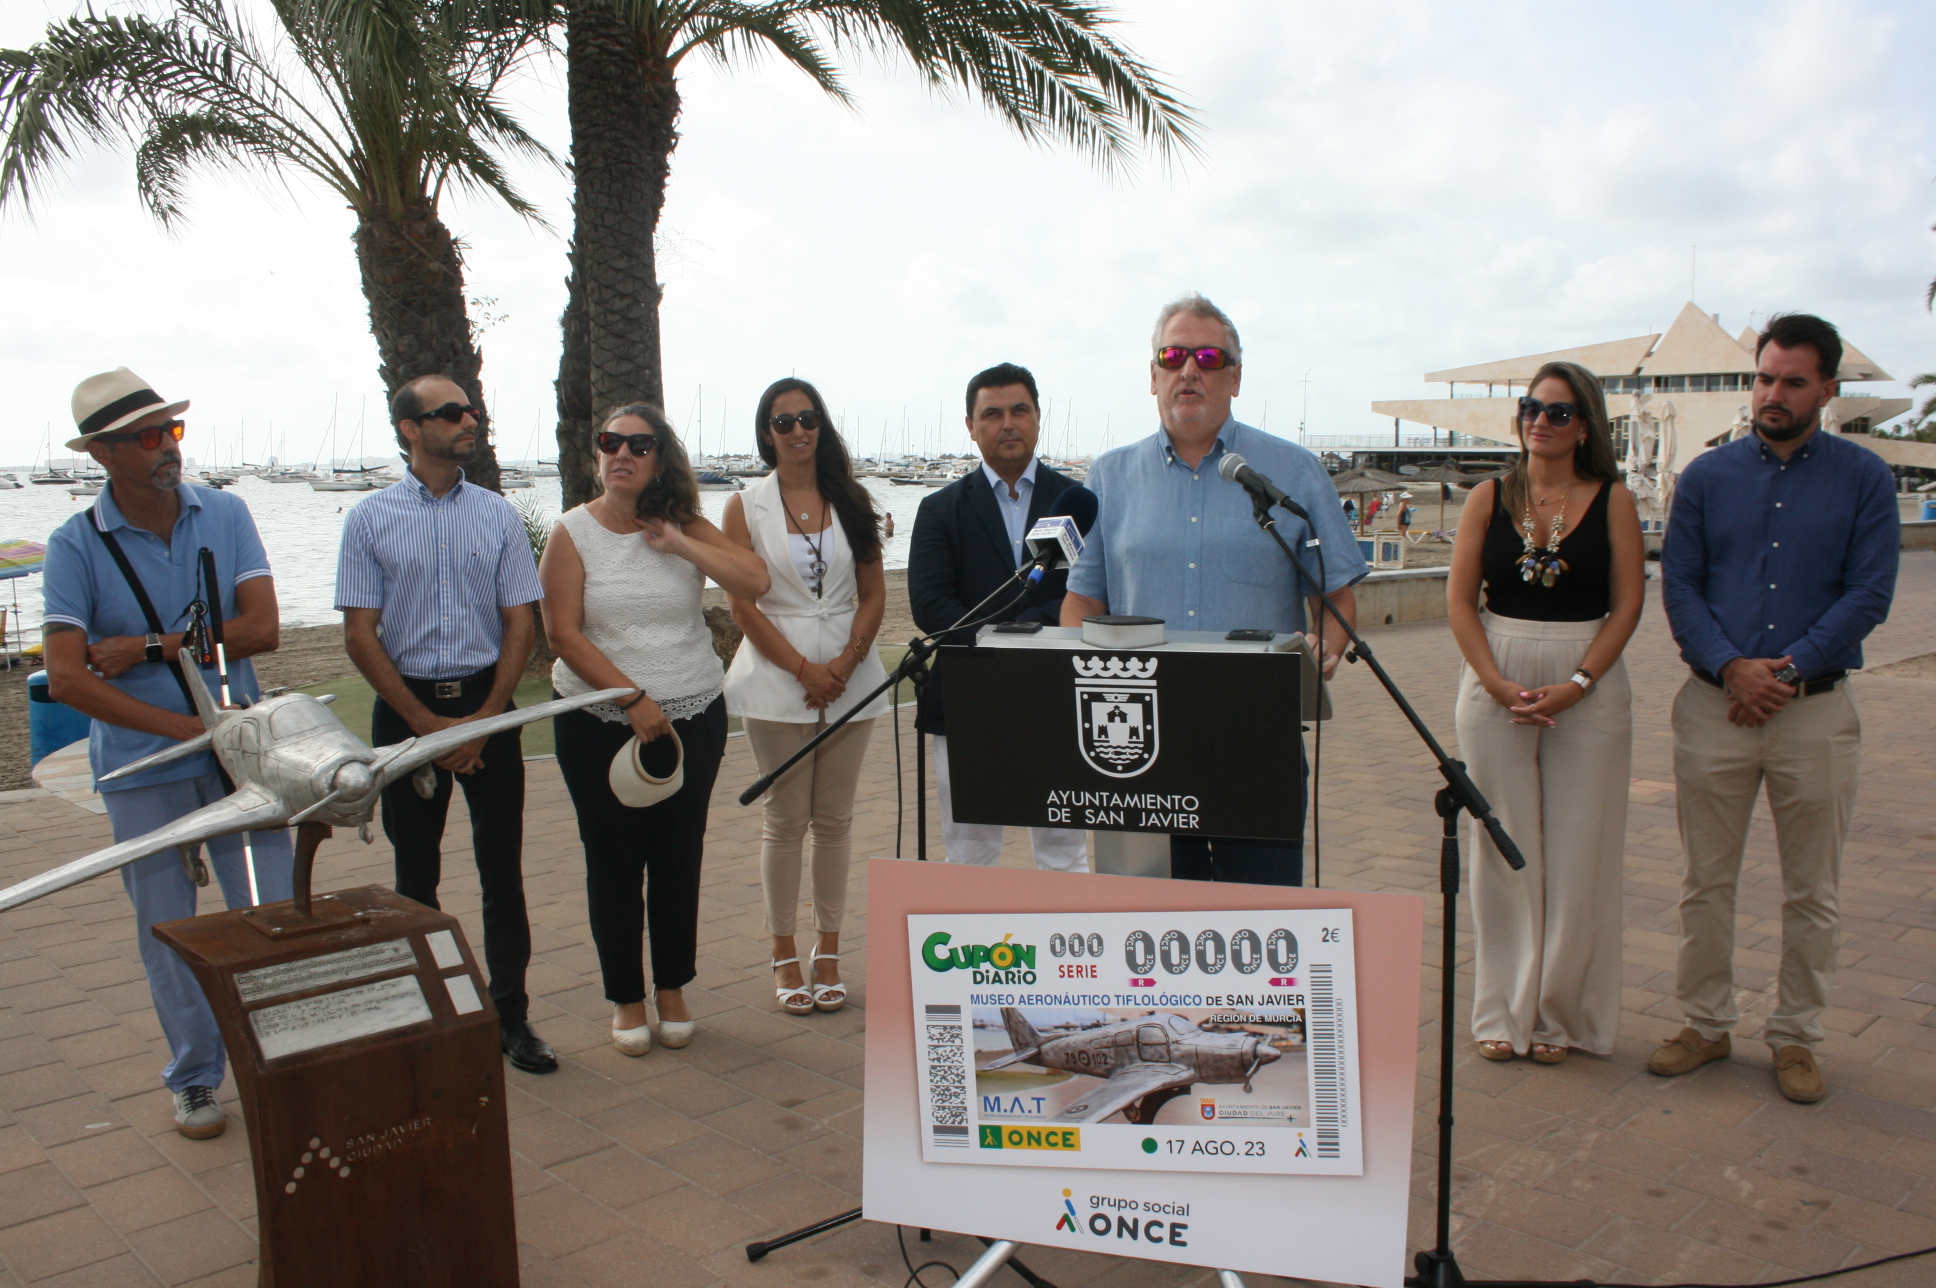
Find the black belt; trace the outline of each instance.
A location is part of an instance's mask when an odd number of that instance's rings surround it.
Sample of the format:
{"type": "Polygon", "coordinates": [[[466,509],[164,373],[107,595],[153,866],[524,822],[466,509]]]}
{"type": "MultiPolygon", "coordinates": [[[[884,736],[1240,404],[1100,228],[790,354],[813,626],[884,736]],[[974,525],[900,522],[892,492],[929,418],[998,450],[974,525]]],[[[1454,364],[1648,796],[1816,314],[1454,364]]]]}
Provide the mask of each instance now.
{"type": "MultiPolygon", "coordinates": [[[[1797,696],[1811,696],[1831,691],[1848,677],[1846,669],[1833,672],[1802,682],[1798,690],[1797,696]]],[[[1695,677],[1716,688],[1725,689],[1724,683],[1713,675],[1699,668],[1690,668],[1695,677]]]]}
{"type": "Polygon", "coordinates": [[[480,687],[487,691],[495,683],[496,667],[492,666],[464,677],[448,680],[432,680],[403,676],[403,680],[406,686],[419,697],[427,696],[438,699],[456,699],[478,691],[480,687]]]}

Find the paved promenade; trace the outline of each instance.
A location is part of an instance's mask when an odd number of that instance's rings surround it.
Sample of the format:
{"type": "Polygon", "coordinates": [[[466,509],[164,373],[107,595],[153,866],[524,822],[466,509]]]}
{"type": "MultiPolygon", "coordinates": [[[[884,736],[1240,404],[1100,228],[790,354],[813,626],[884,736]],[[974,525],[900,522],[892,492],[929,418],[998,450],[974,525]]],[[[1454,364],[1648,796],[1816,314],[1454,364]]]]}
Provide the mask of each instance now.
{"type": "MultiPolygon", "coordinates": [[[[1646,1054],[1678,1025],[1670,998],[1679,869],[1667,710],[1682,676],[1654,598],[1628,657],[1637,700],[1626,890],[1625,1017],[1618,1051],[1553,1067],[1478,1060],[1462,1032],[1455,1235],[1468,1276],[1765,1282],[1936,1244],[1936,679],[1877,673],[1855,681],[1865,729],[1862,788],[1843,879],[1843,962],[1823,1062],[1831,1095],[1817,1106],[1790,1105],[1775,1092],[1767,1050],[1752,1038],[1770,1004],[1779,944],[1779,879],[1765,808],[1755,826],[1740,904],[1739,989],[1747,1019],[1734,1059],[1672,1081],[1645,1073],[1646,1054]]],[[[744,739],[732,740],[714,804],[694,1005],[702,1030],[690,1048],[630,1060],[614,1052],[589,937],[574,819],[553,764],[532,764],[526,871],[534,925],[533,1022],[565,1058],[555,1076],[508,1075],[525,1285],[794,1285],[867,1288],[906,1280],[893,1229],[861,1224],[749,1266],[740,1245],[856,1205],[859,1195],[866,896],[857,874],[846,968],[857,999],[844,1013],[794,1019],[775,1010],[759,916],[757,813],[732,802],[754,775],[744,739]]],[[[254,1205],[245,1132],[197,1143],[176,1135],[158,1073],[164,1058],[119,882],[105,878],[0,917],[0,1285],[254,1284],[254,1205]]],[[[1436,878],[1435,774],[1361,666],[1341,676],[1323,761],[1324,884],[1432,895],[1436,878]]],[[[22,793],[0,803],[0,879],[10,883],[107,843],[107,820],[50,795],[22,793]]],[[[1457,654],[1443,623],[1374,632],[1380,656],[1448,742],[1457,654]]],[[[1437,986],[1436,898],[1424,946],[1412,1245],[1430,1243],[1437,986]]],[[[1870,667],[1936,651],[1936,553],[1906,553],[1895,616],[1870,642],[1870,667]]],[[[1032,1247],[1024,1259],[1061,1288],[1211,1282],[1207,1272],[1032,1247]]],[[[895,852],[894,744],[884,723],[872,745],[855,841],[860,856],[895,852]]],[[[338,836],[317,861],[320,889],[388,880],[389,849],[338,836]]],[[[478,943],[477,897],[460,797],[446,861],[445,901],[478,943]]],[[[1936,1257],[1851,1277],[1850,1288],[1921,1285],[1936,1279],[1936,1257]]],[[[914,1258],[968,1264],[980,1245],[950,1234],[922,1246],[908,1234],[914,1258]]]]}

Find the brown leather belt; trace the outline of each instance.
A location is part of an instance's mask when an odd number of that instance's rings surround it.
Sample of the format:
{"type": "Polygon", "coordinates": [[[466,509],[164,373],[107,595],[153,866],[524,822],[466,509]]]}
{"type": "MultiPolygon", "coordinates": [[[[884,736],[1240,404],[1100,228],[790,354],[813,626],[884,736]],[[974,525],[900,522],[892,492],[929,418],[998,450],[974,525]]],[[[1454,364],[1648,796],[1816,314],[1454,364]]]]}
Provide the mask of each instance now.
{"type": "MultiPolygon", "coordinates": [[[[1846,679],[1848,674],[1845,669],[1823,675],[1801,683],[1797,696],[1805,697],[1831,691],[1846,679]]],[[[1715,676],[1699,668],[1691,668],[1694,676],[1713,687],[1725,690],[1725,684],[1715,676]]]]}

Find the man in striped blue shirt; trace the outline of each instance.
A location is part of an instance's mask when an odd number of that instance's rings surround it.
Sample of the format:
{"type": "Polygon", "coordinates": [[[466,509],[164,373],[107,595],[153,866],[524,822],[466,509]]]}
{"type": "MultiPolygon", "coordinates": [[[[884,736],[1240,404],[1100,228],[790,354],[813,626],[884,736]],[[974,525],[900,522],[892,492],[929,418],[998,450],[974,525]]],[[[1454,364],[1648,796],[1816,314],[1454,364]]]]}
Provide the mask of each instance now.
{"type": "MultiPolygon", "coordinates": [[[[346,519],[339,560],[336,606],[343,612],[349,656],[376,692],[371,745],[384,746],[506,711],[530,656],[534,635],[533,603],[542,596],[535,563],[521,519],[503,496],[465,482],[461,465],[478,451],[478,421],[462,388],[442,376],[425,376],[403,386],[392,396],[392,420],[411,464],[403,480],[355,505],[346,519]]],[[[436,762],[436,787],[427,800],[406,780],[392,785],[382,797],[382,827],[394,846],[397,893],[437,908],[442,840],[454,778],[462,784],[471,816],[473,848],[480,878],[485,955],[505,1053],[516,1068],[537,1074],[557,1069],[554,1052],[530,1029],[525,981],[531,942],[521,875],[524,774],[519,730],[472,742],[436,762]]]]}

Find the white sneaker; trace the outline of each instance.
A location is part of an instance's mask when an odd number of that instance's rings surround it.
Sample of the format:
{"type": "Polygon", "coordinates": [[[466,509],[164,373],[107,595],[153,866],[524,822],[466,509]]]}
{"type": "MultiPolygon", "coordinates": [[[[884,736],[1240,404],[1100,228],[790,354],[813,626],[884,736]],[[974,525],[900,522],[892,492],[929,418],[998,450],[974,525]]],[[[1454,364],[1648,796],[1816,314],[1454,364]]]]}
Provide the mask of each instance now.
{"type": "Polygon", "coordinates": [[[225,1130],[227,1121],[225,1112],[217,1102],[213,1088],[192,1086],[174,1093],[177,1130],[182,1136],[192,1139],[208,1139],[221,1135],[225,1130]]]}

